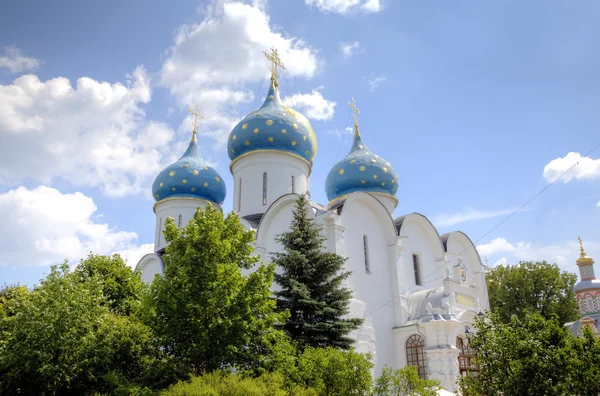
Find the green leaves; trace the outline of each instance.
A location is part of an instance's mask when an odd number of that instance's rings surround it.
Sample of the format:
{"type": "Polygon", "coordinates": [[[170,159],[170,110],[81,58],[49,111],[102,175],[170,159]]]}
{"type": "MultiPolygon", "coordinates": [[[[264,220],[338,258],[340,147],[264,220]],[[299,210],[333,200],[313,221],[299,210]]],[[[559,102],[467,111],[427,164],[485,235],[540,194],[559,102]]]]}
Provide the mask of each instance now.
{"type": "Polygon", "coordinates": [[[433,396],[437,395],[437,391],[441,389],[440,382],[436,380],[425,380],[420,378],[416,367],[412,366],[408,366],[394,371],[391,367],[383,367],[382,374],[375,381],[371,396],[386,396],[391,395],[404,396],[415,395],[424,396],[433,396]]]}
{"type": "Polygon", "coordinates": [[[576,320],[579,316],[577,304],[573,292],[573,287],[577,279],[576,275],[566,272],[561,272],[557,264],[550,264],[544,262],[522,262],[514,266],[498,266],[487,275],[487,285],[491,310],[505,323],[509,323],[513,314],[523,319],[527,312],[536,312],[548,319],[556,316],[556,320],[561,324],[576,320]]]}
{"type": "Polygon", "coordinates": [[[361,325],[362,319],[349,319],[344,317],[349,311],[349,303],[352,296],[351,290],[341,287],[342,281],[349,276],[350,272],[344,270],[345,258],[335,254],[323,251],[324,237],[321,233],[321,228],[308,215],[307,209],[308,201],[302,195],[298,200],[293,213],[294,215],[289,231],[282,234],[276,239],[283,245],[284,253],[273,253],[274,262],[282,270],[281,274],[275,274],[275,280],[281,289],[275,293],[279,309],[283,311],[288,310],[290,315],[283,327],[292,339],[299,342],[300,346],[307,345],[318,347],[332,346],[346,349],[350,348],[354,340],[347,335],[361,325]]]}
{"type": "Polygon", "coordinates": [[[261,264],[247,276],[242,275],[241,269],[250,269],[257,264],[258,258],[251,256],[252,248],[250,244],[254,239],[253,233],[245,230],[234,213],[225,216],[219,211],[208,206],[204,211],[199,209],[186,227],[181,230],[175,226],[172,220],[167,220],[165,236],[169,245],[163,258],[166,264],[166,272],[164,277],[156,279],[151,288],[151,297],[146,311],[152,314],[147,318],[167,352],[190,368],[191,372],[196,374],[235,366],[246,369],[258,366],[270,351],[276,331],[272,325],[284,321],[288,314],[275,312],[276,304],[271,298],[271,288],[275,267],[261,264]]]}

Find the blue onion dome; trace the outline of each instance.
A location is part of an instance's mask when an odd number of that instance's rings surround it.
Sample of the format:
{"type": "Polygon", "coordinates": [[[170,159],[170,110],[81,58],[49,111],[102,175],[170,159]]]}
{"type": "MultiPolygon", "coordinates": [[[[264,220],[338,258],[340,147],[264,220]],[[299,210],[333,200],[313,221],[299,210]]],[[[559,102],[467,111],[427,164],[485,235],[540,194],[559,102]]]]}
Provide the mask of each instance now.
{"type": "Polygon", "coordinates": [[[272,77],[270,87],[266,99],[260,108],[250,113],[235,126],[230,134],[228,141],[228,155],[232,161],[254,152],[268,151],[281,152],[293,155],[306,161],[311,168],[317,149],[317,142],[315,134],[311,125],[307,118],[293,109],[284,105],[280,98],[277,80],[272,77]]]}
{"type": "Polygon", "coordinates": [[[383,158],[373,153],[363,142],[359,131],[357,122],[354,123],[354,139],[352,147],[348,155],[334,166],[329,173],[326,180],[326,193],[331,205],[334,200],[342,200],[349,194],[359,191],[386,195],[394,198],[398,188],[398,177],[396,172],[390,164],[383,158]]]}
{"type": "Polygon", "coordinates": [[[206,164],[200,152],[197,141],[196,132],[194,128],[193,136],[187,149],[183,155],[179,160],[163,169],[156,178],[152,187],[152,193],[155,200],[159,202],[169,198],[180,198],[182,197],[203,199],[219,205],[223,203],[226,193],[226,187],[222,178],[216,170],[206,164]]]}

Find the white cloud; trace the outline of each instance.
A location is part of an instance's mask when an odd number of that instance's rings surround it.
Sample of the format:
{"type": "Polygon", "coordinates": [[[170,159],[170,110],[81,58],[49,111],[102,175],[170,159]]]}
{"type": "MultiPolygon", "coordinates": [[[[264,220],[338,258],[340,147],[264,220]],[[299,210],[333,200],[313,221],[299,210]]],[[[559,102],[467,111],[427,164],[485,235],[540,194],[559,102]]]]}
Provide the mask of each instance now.
{"type": "Polygon", "coordinates": [[[0,57],[0,69],[4,68],[8,70],[13,73],[20,73],[24,71],[36,69],[39,65],[39,61],[32,57],[28,57],[24,56],[18,48],[14,45],[10,46],[4,47],[5,51],[5,55],[0,57]]]}
{"type": "Polygon", "coordinates": [[[341,43],[340,47],[342,53],[345,58],[349,58],[358,53],[362,48],[359,42],[355,41],[351,43],[341,43]]]}
{"type": "Polygon", "coordinates": [[[560,179],[562,182],[567,183],[573,180],[583,180],[600,179],[600,159],[593,159],[590,157],[583,157],[578,153],[574,152],[570,152],[564,157],[555,159],[549,162],[545,167],[543,173],[544,178],[549,182],[553,182],[571,167],[574,167],[560,179]],[[578,163],[578,165],[572,166],[578,163]]]}
{"type": "MultiPolygon", "coordinates": [[[[477,248],[481,256],[492,256],[499,253],[507,253],[494,264],[518,263],[520,261],[545,261],[559,265],[563,270],[578,273],[576,262],[577,257],[579,257],[579,244],[576,240],[568,241],[563,243],[546,245],[520,241],[522,242],[511,243],[504,238],[499,237],[494,239],[489,244],[478,245],[477,248]]],[[[585,241],[584,244],[587,254],[593,257],[600,257],[600,242],[594,241],[585,241]]]]}
{"type": "Polygon", "coordinates": [[[515,251],[515,247],[511,244],[504,238],[494,238],[490,243],[478,245],[477,248],[481,256],[487,256],[495,254],[501,252],[511,252],[515,251]]]}
{"type": "Polygon", "coordinates": [[[505,266],[507,264],[508,260],[506,257],[502,257],[502,258],[495,262],[492,267],[496,267],[500,265],[505,266]]]}
{"type": "Polygon", "coordinates": [[[164,164],[174,133],[166,124],[154,122],[145,122],[141,105],[149,102],[151,97],[150,83],[143,68],[139,66],[125,84],[101,82],[85,77],[78,79],[74,87],[68,79],[61,77],[43,81],[34,75],[24,75],[17,78],[9,85],[0,85],[0,138],[3,143],[0,147],[0,182],[7,184],[21,183],[24,178],[49,185],[54,178],[62,178],[74,185],[99,187],[106,195],[120,196],[141,191],[150,177],[154,177],[164,164]]]}
{"type": "Polygon", "coordinates": [[[305,3],[309,6],[313,6],[324,12],[332,12],[340,14],[346,14],[352,11],[379,12],[382,8],[379,0],[305,0],[305,3]]]}
{"type": "Polygon", "coordinates": [[[181,104],[186,107],[197,102],[206,118],[198,132],[215,140],[218,145],[225,145],[228,134],[240,117],[236,110],[238,104],[251,102],[254,98],[253,93],[244,86],[248,83],[259,82],[266,76],[266,60],[261,52],[273,47],[277,49],[285,66],[285,76],[309,78],[314,76],[319,66],[316,51],[300,39],[289,37],[271,27],[269,16],[259,2],[253,5],[236,2],[219,2],[206,9],[204,20],[198,24],[181,26],[177,32],[174,45],[167,51],[167,56],[160,73],[161,83],[168,88],[181,104]]]}
{"type": "Polygon", "coordinates": [[[507,209],[496,211],[483,211],[467,208],[460,212],[456,213],[450,213],[442,214],[432,217],[432,222],[438,227],[452,226],[461,223],[469,221],[480,220],[501,216],[507,215],[514,212],[516,209],[507,209]]]}
{"type": "Polygon", "coordinates": [[[345,129],[341,130],[342,129],[328,130],[325,132],[328,134],[335,135],[340,138],[342,138],[346,136],[351,136],[354,132],[352,127],[346,127],[345,129]]]}
{"type": "Polygon", "coordinates": [[[149,253],[154,253],[154,244],[142,244],[142,245],[127,249],[114,252],[121,256],[131,268],[135,268],[140,259],[145,255],[149,253]]]}
{"type": "Polygon", "coordinates": [[[596,207],[600,208],[600,200],[596,203],[596,207]]]}
{"type": "Polygon", "coordinates": [[[371,79],[368,79],[368,83],[370,91],[373,92],[376,90],[381,83],[387,80],[385,76],[378,76],[371,79]]]}
{"type": "Polygon", "coordinates": [[[321,120],[327,120],[333,118],[336,102],[326,100],[319,91],[314,90],[309,94],[296,94],[286,98],[283,100],[286,105],[299,111],[310,119],[321,120]]]}
{"type": "Polygon", "coordinates": [[[109,225],[95,220],[97,208],[92,199],[78,192],[71,194],[62,194],[58,190],[44,186],[29,190],[23,186],[0,194],[0,215],[3,225],[0,229],[0,266],[12,265],[19,266],[42,266],[62,262],[66,257],[71,261],[77,261],[86,255],[91,251],[98,254],[104,254],[136,248],[137,233],[111,229],[109,225]]]}

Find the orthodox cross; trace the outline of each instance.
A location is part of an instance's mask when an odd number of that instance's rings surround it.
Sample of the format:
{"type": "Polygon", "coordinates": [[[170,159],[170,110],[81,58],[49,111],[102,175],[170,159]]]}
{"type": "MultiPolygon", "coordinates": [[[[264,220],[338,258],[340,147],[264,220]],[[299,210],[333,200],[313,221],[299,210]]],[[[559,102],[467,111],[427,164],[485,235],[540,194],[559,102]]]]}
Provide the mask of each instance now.
{"type": "Polygon", "coordinates": [[[279,75],[278,68],[285,70],[285,67],[282,62],[279,56],[277,49],[273,48],[269,48],[271,52],[264,51],[264,56],[268,59],[269,63],[269,69],[271,72],[271,80],[277,82],[279,75]]]}
{"type": "Polygon", "coordinates": [[[360,111],[355,104],[355,100],[352,96],[352,100],[348,102],[349,106],[352,108],[353,112],[353,117],[355,126],[358,126],[358,114],[360,114],[360,111]]]}
{"type": "Polygon", "coordinates": [[[582,257],[583,255],[584,257],[585,253],[583,246],[581,237],[579,235],[578,239],[580,244],[580,250],[582,257]]]}
{"type": "Polygon", "coordinates": [[[199,106],[200,105],[196,104],[195,109],[190,108],[189,110],[190,114],[194,115],[194,119],[192,123],[193,125],[193,140],[196,141],[197,128],[198,124],[198,117],[201,117],[201,119],[204,119],[204,116],[199,113],[199,106]]]}

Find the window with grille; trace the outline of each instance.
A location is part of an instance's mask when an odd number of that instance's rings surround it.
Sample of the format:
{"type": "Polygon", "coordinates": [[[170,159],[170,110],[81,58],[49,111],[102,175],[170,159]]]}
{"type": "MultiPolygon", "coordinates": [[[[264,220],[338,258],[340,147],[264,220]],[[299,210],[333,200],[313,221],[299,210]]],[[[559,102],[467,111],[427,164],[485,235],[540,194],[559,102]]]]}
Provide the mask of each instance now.
{"type": "Polygon", "coordinates": [[[479,367],[473,360],[473,351],[470,346],[469,341],[460,337],[456,337],[456,345],[459,351],[459,355],[458,359],[459,365],[459,369],[461,376],[465,376],[471,374],[476,376],[479,372],[479,367]]]}
{"type": "Polygon", "coordinates": [[[267,204],[267,172],[263,173],[263,183],[262,188],[263,186],[262,193],[262,204],[265,205],[267,204]]]}
{"type": "Polygon", "coordinates": [[[365,269],[367,274],[371,274],[370,267],[369,257],[368,244],[368,239],[367,235],[363,235],[363,241],[364,257],[365,269]]]}
{"type": "Polygon", "coordinates": [[[413,267],[415,280],[415,284],[418,285],[422,285],[421,270],[420,262],[420,258],[418,254],[414,254],[412,255],[413,261],[413,267]]]}
{"type": "Polygon", "coordinates": [[[413,334],[407,339],[406,344],[407,366],[416,366],[418,371],[419,377],[422,379],[427,379],[426,365],[425,354],[424,356],[425,344],[424,339],[421,335],[417,334],[413,334]]]}

